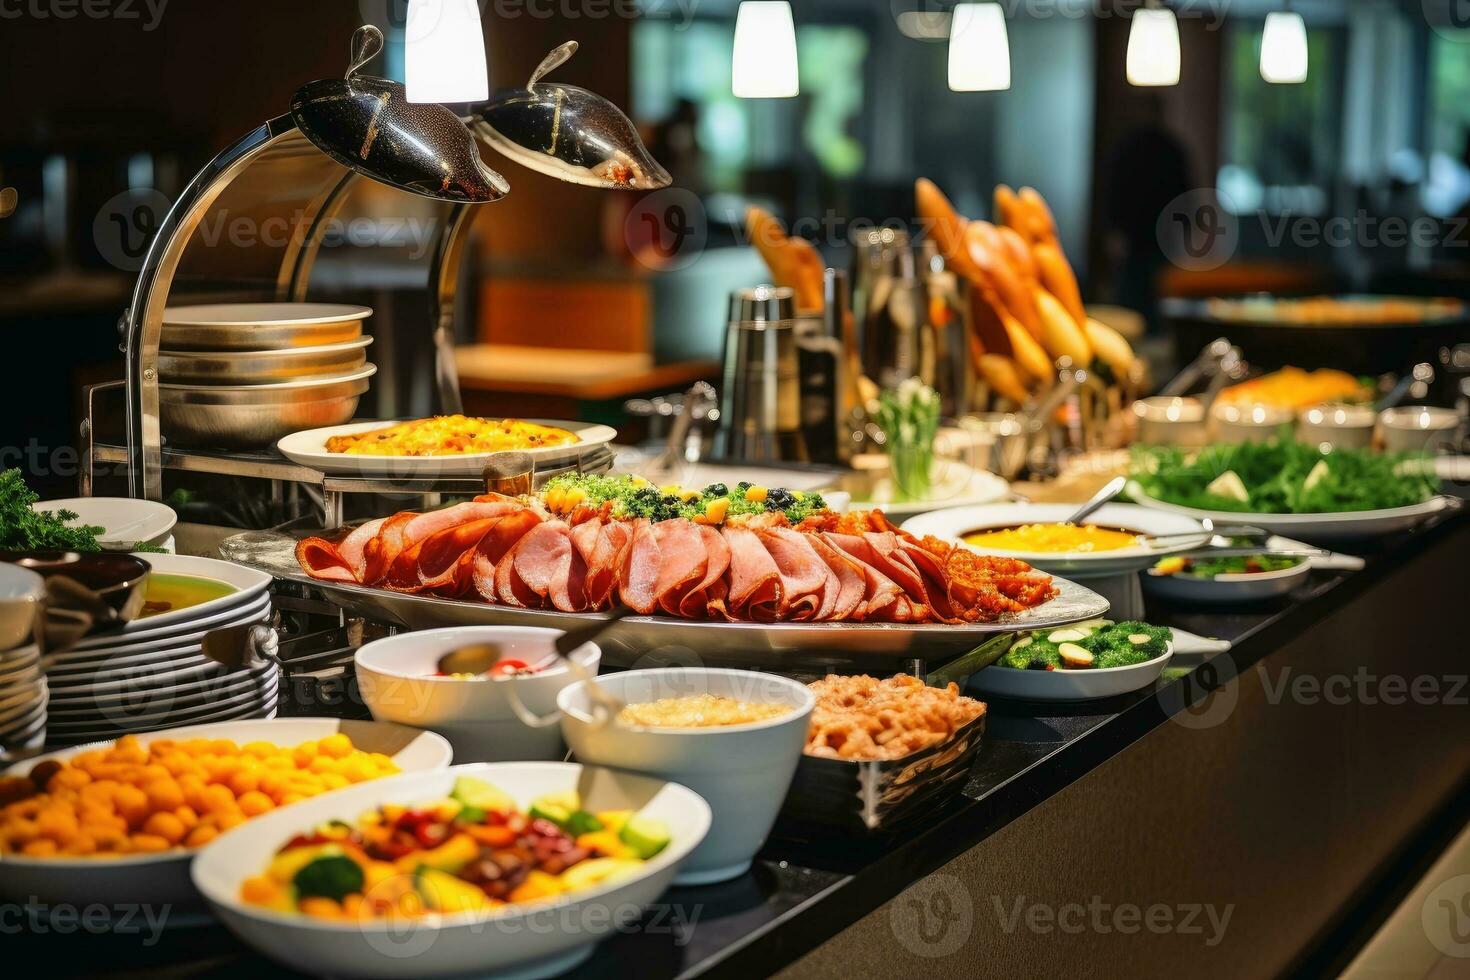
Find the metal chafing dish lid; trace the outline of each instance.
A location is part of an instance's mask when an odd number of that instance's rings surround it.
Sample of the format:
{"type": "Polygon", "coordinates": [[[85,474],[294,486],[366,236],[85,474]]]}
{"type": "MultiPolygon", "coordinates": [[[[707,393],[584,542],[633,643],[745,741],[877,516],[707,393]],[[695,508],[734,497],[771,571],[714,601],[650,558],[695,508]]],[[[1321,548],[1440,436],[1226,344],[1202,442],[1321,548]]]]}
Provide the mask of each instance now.
{"type": "Polygon", "coordinates": [[[731,293],[729,319],[731,323],[776,323],[780,321],[792,321],[795,316],[794,290],[788,287],[761,285],[756,287],[737,289],[731,293]]]}
{"type": "Polygon", "coordinates": [[[481,160],[473,133],[443,105],[409,103],[402,84],[360,73],[360,68],[383,48],[383,36],[377,28],[364,25],[353,34],[353,60],[344,78],[313,81],[299,89],[292,98],[290,115],[303,134],[319,149],[347,168],[389,186],[439,200],[470,203],[494,202],[509,192],[508,181],[481,160]]]}
{"type": "Polygon", "coordinates": [[[587,89],[543,80],[546,74],[567,61],[578,48],[577,41],[568,41],[553,49],[535,70],[525,88],[496,93],[490,100],[469,109],[474,126],[491,146],[515,161],[535,171],[571,183],[597,187],[647,190],[668,187],[671,176],[648,152],[631,121],[612,103],[587,89]]]}

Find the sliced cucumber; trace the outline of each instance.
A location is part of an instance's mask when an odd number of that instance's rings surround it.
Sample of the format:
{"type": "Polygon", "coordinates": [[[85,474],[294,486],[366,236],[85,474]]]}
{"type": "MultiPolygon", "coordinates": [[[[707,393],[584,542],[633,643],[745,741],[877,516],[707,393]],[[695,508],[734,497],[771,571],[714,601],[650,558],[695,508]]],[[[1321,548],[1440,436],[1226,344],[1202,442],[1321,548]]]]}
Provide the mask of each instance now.
{"type": "Polygon", "coordinates": [[[508,794],[491,784],[477,778],[468,776],[459,776],[456,781],[449,797],[467,807],[471,807],[486,812],[510,813],[516,810],[515,802],[508,794]]]}
{"type": "Polygon", "coordinates": [[[624,824],[619,834],[619,839],[634,851],[639,858],[646,860],[654,856],[667,846],[671,838],[667,824],[657,818],[635,815],[624,824]]]}

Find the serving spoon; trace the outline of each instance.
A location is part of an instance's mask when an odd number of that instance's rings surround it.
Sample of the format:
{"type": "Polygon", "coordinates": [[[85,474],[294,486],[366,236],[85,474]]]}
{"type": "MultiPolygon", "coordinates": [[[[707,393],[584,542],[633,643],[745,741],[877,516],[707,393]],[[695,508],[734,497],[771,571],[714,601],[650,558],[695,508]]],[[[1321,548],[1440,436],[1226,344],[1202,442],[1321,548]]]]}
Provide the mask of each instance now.
{"type": "MultiPolygon", "coordinates": [[[[595,675],[570,655],[576,651],[599,638],[620,620],[634,612],[631,608],[625,606],[612,609],[607,617],[580,628],[566,631],[554,641],[554,652],[577,679],[585,682],[594,708],[594,719],[600,724],[607,724],[625,707],[624,703],[596,682],[595,675]]],[[[482,642],[459,647],[441,656],[435,665],[439,673],[446,674],[484,674],[505,656],[506,651],[498,643],[482,642]]],[[[511,706],[521,722],[532,728],[546,727],[559,721],[560,713],[554,712],[547,716],[539,716],[524,706],[512,685],[507,689],[511,706]]]]}
{"type": "Polygon", "coordinates": [[[1085,503],[1065,519],[1062,523],[1075,525],[1080,523],[1107,503],[1119,495],[1127,485],[1127,477],[1119,476],[1109,481],[1085,503]]]}

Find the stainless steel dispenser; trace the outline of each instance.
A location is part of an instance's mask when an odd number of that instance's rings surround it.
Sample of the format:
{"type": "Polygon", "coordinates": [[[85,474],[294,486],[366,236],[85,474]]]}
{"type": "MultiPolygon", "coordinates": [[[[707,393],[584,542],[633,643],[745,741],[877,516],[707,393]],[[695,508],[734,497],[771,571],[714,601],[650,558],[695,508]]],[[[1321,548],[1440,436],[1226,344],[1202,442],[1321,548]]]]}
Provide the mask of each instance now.
{"type": "Polygon", "coordinates": [[[716,455],[730,460],[807,462],[810,458],[801,423],[801,396],[794,293],[790,288],[764,285],[732,292],[722,375],[720,419],[715,446],[716,455]]]}

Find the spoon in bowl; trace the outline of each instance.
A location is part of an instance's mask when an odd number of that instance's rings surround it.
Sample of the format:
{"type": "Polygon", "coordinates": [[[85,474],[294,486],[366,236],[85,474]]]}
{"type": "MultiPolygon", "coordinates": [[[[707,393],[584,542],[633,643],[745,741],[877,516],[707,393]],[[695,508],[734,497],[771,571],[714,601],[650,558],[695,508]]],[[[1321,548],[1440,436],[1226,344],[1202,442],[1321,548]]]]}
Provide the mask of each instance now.
{"type": "Polygon", "coordinates": [[[1084,504],[1077,510],[1067,517],[1062,523],[1075,525],[1079,524],[1089,516],[1121,493],[1127,484],[1127,479],[1122,476],[1118,476],[1108,482],[1084,504]]]}
{"type": "MultiPolygon", "coordinates": [[[[595,675],[570,655],[600,637],[620,620],[635,611],[624,606],[612,609],[607,617],[575,630],[566,631],[554,641],[554,651],[577,679],[586,682],[588,693],[594,709],[594,717],[602,724],[610,723],[625,705],[596,682],[595,675]]],[[[452,650],[439,658],[436,667],[441,674],[484,674],[504,657],[505,650],[495,643],[477,643],[452,650]]],[[[545,717],[538,716],[523,705],[513,686],[508,689],[512,709],[525,725],[538,728],[557,723],[560,714],[555,712],[545,717]]]]}

